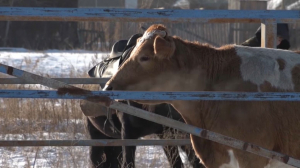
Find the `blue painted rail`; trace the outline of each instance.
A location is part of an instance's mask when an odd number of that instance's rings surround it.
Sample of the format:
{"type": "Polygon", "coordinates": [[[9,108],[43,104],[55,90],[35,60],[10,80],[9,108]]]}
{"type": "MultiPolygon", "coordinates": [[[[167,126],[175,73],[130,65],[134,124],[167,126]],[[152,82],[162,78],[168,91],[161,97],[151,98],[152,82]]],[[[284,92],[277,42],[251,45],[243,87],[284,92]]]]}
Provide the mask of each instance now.
{"type": "Polygon", "coordinates": [[[218,23],[253,22],[260,23],[267,19],[273,19],[279,22],[294,22],[300,20],[300,11],[294,10],[274,11],[276,10],[194,10],[154,9],[133,9],[99,8],[43,8],[21,7],[0,7],[0,20],[3,21],[109,21],[113,19],[114,21],[133,22],[155,21],[156,22],[205,22],[218,23]]]}
{"type": "Polygon", "coordinates": [[[36,98],[59,99],[83,99],[87,100],[91,98],[96,98],[107,97],[111,99],[136,100],[199,100],[212,100],[219,101],[217,100],[228,101],[300,101],[300,93],[296,92],[204,92],[206,91],[200,92],[201,91],[193,92],[153,92],[131,91],[89,91],[72,94],[72,89],[68,94],[68,90],[64,93],[54,90],[0,90],[0,98],[36,98]]]}

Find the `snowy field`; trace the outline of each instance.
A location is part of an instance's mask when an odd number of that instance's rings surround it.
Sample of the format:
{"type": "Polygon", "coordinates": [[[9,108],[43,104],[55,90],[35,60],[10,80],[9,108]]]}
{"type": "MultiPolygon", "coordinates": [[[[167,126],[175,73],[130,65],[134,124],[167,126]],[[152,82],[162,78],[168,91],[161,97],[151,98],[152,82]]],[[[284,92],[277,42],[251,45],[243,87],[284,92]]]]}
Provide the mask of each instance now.
{"type": "MultiPolygon", "coordinates": [[[[83,124],[83,117],[71,118],[61,117],[59,113],[50,111],[64,107],[68,111],[78,111],[78,109],[71,107],[74,103],[68,103],[67,100],[63,101],[56,101],[51,107],[52,102],[42,101],[45,103],[35,105],[36,102],[41,100],[25,101],[25,106],[23,101],[13,100],[8,100],[0,99],[0,140],[49,140],[88,139],[83,124]],[[36,114],[25,111],[28,106],[31,110],[42,109],[36,114]],[[11,106],[18,104],[16,110],[11,110],[11,106]],[[22,113],[28,113],[24,119],[22,113]]],[[[0,48],[0,63],[11,66],[37,74],[50,77],[87,77],[86,72],[94,65],[99,62],[104,58],[108,56],[108,53],[93,52],[76,50],[77,51],[65,51],[49,50],[41,52],[30,51],[23,49],[0,48]]],[[[60,167],[88,167],[89,147],[0,147],[0,167],[14,168],[33,167],[45,168],[60,167]]],[[[137,167],[169,167],[161,146],[145,147],[141,146],[137,148],[137,154],[136,163],[137,167]]],[[[11,88],[8,85],[0,85],[1,89],[11,88]]],[[[33,87],[26,84],[25,89],[30,89],[33,87]]],[[[38,85],[34,85],[39,89],[45,88],[38,85]]],[[[9,77],[0,73],[1,77],[9,77]]],[[[22,88],[24,86],[16,86],[22,88]]]]}
{"type": "MultiPolygon", "coordinates": [[[[89,147],[56,147],[51,146],[47,147],[0,147],[0,167],[15,168],[25,168],[23,167],[38,168],[72,168],[70,167],[80,168],[87,167],[89,164],[88,158],[89,154],[89,147]]],[[[84,133],[51,132],[43,131],[38,131],[38,132],[18,134],[0,134],[0,139],[3,140],[64,140],[72,139],[81,140],[88,139],[84,133]]],[[[169,167],[169,163],[167,162],[165,154],[161,152],[163,152],[162,147],[158,146],[138,146],[136,153],[136,167],[169,167]]],[[[15,124],[29,125],[31,124],[23,120],[15,124]]],[[[70,124],[71,121],[68,123],[65,121],[61,123],[60,128],[64,125],[70,124]]],[[[83,127],[81,121],[77,121],[76,125],[83,127]]],[[[13,128],[15,125],[10,126],[13,128]]]]}
{"type": "Polygon", "coordinates": [[[1,63],[12,66],[40,75],[51,75],[55,77],[70,77],[70,75],[82,74],[87,72],[92,66],[99,62],[104,58],[108,56],[109,53],[96,52],[79,50],[66,51],[52,50],[46,50],[42,52],[30,51],[25,49],[19,48],[15,49],[7,48],[0,48],[0,59],[1,63]],[[70,74],[71,71],[74,74],[70,74]]]}

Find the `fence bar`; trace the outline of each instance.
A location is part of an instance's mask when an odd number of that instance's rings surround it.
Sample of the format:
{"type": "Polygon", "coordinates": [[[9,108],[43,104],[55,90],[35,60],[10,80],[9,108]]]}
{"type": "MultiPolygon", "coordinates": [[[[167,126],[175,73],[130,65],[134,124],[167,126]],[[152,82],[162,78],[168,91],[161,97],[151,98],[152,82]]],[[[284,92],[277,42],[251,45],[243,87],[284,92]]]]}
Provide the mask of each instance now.
{"type": "MultiPolygon", "coordinates": [[[[265,149],[265,148],[230,137],[217,133],[190,125],[156,114],[121,103],[114,101],[108,97],[101,96],[97,97],[93,97],[87,100],[93,102],[97,102],[102,105],[128,114],[148,120],[156,123],[161,124],[183,131],[205,139],[209,140],[231,147],[249,152],[266,158],[277,160],[284,163],[294,166],[300,167],[300,160],[295,159],[287,155],[265,149]]],[[[45,84],[42,84],[49,87],[57,87],[57,84],[54,84],[56,80],[51,79],[40,76],[1,64],[0,65],[0,72],[2,72],[16,77],[20,77],[24,79],[34,80],[36,76],[38,76],[37,80],[41,81],[45,84]]],[[[67,91],[77,91],[72,94],[77,94],[86,92],[87,91],[80,88],[74,87],[69,86],[71,85],[64,84],[65,87],[64,94],[71,93],[67,91]]],[[[63,85],[63,83],[60,84],[63,85]]]]}
{"type": "Polygon", "coordinates": [[[43,8],[39,7],[35,8],[29,7],[0,7],[0,21],[111,21],[109,20],[128,22],[192,22],[229,23],[244,22],[257,23],[261,23],[263,19],[277,19],[278,22],[286,22],[286,23],[298,21],[300,20],[300,11],[294,10],[275,11],[275,10],[199,10],[194,10],[154,9],[133,9],[89,8],[43,8]]]}
{"type": "Polygon", "coordinates": [[[0,147],[17,146],[149,146],[158,145],[162,146],[171,145],[177,146],[178,145],[191,145],[191,143],[190,139],[179,139],[157,140],[134,140],[130,139],[123,140],[101,139],[97,140],[0,140],[0,147]]]}
{"type": "Polygon", "coordinates": [[[138,91],[89,91],[83,92],[79,94],[72,94],[72,90],[64,92],[57,91],[51,90],[0,90],[0,98],[36,98],[59,99],[82,99],[87,100],[91,98],[103,97],[107,97],[111,99],[128,100],[195,100],[212,100],[219,101],[217,100],[228,101],[300,101],[300,92],[218,92],[206,91],[184,92],[160,92],[138,91]]]}
{"type": "Polygon", "coordinates": [[[266,48],[276,48],[277,44],[277,24],[275,19],[267,19],[262,23],[261,24],[261,47],[266,48]]]}
{"type": "MultiPolygon", "coordinates": [[[[69,84],[104,84],[110,79],[108,78],[52,78],[52,79],[63,82],[69,84]]],[[[0,78],[0,84],[40,84],[34,81],[29,81],[18,78],[0,78]]]]}
{"type": "Polygon", "coordinates": [[[55,89],[62,88],[67,88],[76,89],[76,87],[69,85],[63,82],[62,82],[52,79],[44,77],[34,74],[9,66],[0,63],[0,72],[25,80],[29,82],[33,82],[38,83],[42,85],[50,87],[55,89]]]}

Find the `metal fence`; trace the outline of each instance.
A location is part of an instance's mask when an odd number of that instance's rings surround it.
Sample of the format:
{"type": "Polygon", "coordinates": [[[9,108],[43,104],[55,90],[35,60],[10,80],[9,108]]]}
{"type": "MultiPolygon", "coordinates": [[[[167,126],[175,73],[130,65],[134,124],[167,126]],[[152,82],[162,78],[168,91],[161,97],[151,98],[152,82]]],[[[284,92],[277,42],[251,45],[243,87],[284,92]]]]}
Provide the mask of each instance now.
{"type": "MultiPolygon", "coordinates": [[[[23,96],[27,98],[45,98],[82,99],[108,107],[142,118],[180,130],[212,141],[238,149],[242,150],[264,157],[277,160],[295,166],[300,167],[300,160],[288,156],[280,153],[268,150],[259,146],[226,136],[207,130],[199,128],[177,121],[120,103],[113,101],[114,98],[123,99],[142,99],[147,100],[151,99],[170,100],[229,100],[249,101],[253,100],[262,101],[274,101],[278,100],[291,101],[300,101],[300,94],[296,93],[234,93],[228,92],[224,93],[212,92],[185,92],[187,93],[171,92],[175,97],[168,96],[169,93],[163,92],[152,93],[146,92],[142,92],[134,94],[134,92],[95,92],[84,90],[68,84],[67,83],[98,83],[93,79],[87,82],[85,79],[72,80],[66,79],[53,79],[40,76],[12,67],[0,64],[0,72],[19,78],[17,79],[5,79],[6,83],[37,83],[58,90],[54,91],[44,91],[0,90],[0,97],[18,98],[23,96]]],[[[233,23],[237,22],[250,23],[262,23],[262,47],[276,48],[276,22],[295,23],[300,22],[300,11],[263,11],[221,10],[217,11],[205,10],[163,10],[129,9],[62,8],[0,8],[0,20],[19,21],[107,21],[113,18],[115,21],[132,22],[182,22],[221,23],[233,23]]],[[[130,141],[122,140],[111,142],[107,140],[91,141],[83,141],[80,143],[72,141],[0,141],[3,146],[11,145],[32,146],[57,145],[62,146],[91,145],[95,146],[116,145],[137,145],[150,143],[142,140],[130,141]]],[[[162,141],[155,143],[160,145],[171,144],[187,144],[186,140],[179,140],[183,142],[175,140],[169,141],[162,141]]]]}

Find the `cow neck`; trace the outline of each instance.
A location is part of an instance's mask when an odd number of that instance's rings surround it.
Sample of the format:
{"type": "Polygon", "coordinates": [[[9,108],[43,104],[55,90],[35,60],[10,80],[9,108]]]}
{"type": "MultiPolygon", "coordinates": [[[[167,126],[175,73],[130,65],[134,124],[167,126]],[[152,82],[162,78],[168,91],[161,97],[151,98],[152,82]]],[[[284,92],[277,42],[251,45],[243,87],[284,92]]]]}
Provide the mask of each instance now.
{"type": "MultiPolygon", "coordinates": [[[[203,44],[192,42],[184,41],[180,39],[175,37],[174,40],[176,47],[174,55],[175,58],[180,70],[188,72],[197,72],[200,77],[197,77],[201,80],[206,82],[205,85],[206,85],[205,89],[196,91],[212,91],[213,85],[221,81],[228,80],[234,78],[241,78],[240,74],[239,69],[241,62],[240,58],[236,54],[236,52],[233,45],[229,45],[219,48],[215,48],[207,44],[203,44]]],[[[195,75],[190,74],[191,78],[195,79],[195,75]]]]}
{"type": "MultiPolygon", "coordinates": [[[[190,42],[184,41],[178,38],[174,38],[176,48],[175,52],[173,56],[177,63],[179,67],[180,71],[187,72],[196,72],[194,73],[185,73],[188,77],[185,76],[185,80],[190,80],[192,81],[181,87],[191,88],[195,85],[197,85],[193,91],[213,91],[214,85],[222,81],[229,81],[235,78],[241,78],[240,76],[239,69],[241,61],[239,57],[236,54],[235,50],[232,45],[224,46],[220,48],[215,48],[205,44],[194,43],[190,42]]],[[[212,119],[217,117],[217,112],[209,110],[212,107],[217,107],[220,102],[208,101],[172,101],[171,104],[180,112],[184,119],[186,123],[193,125],[201,126],[203,128],[209,128],[213,123],[212,119]],[[195,113],[195,109],[198,111],[195,113]]]]}

